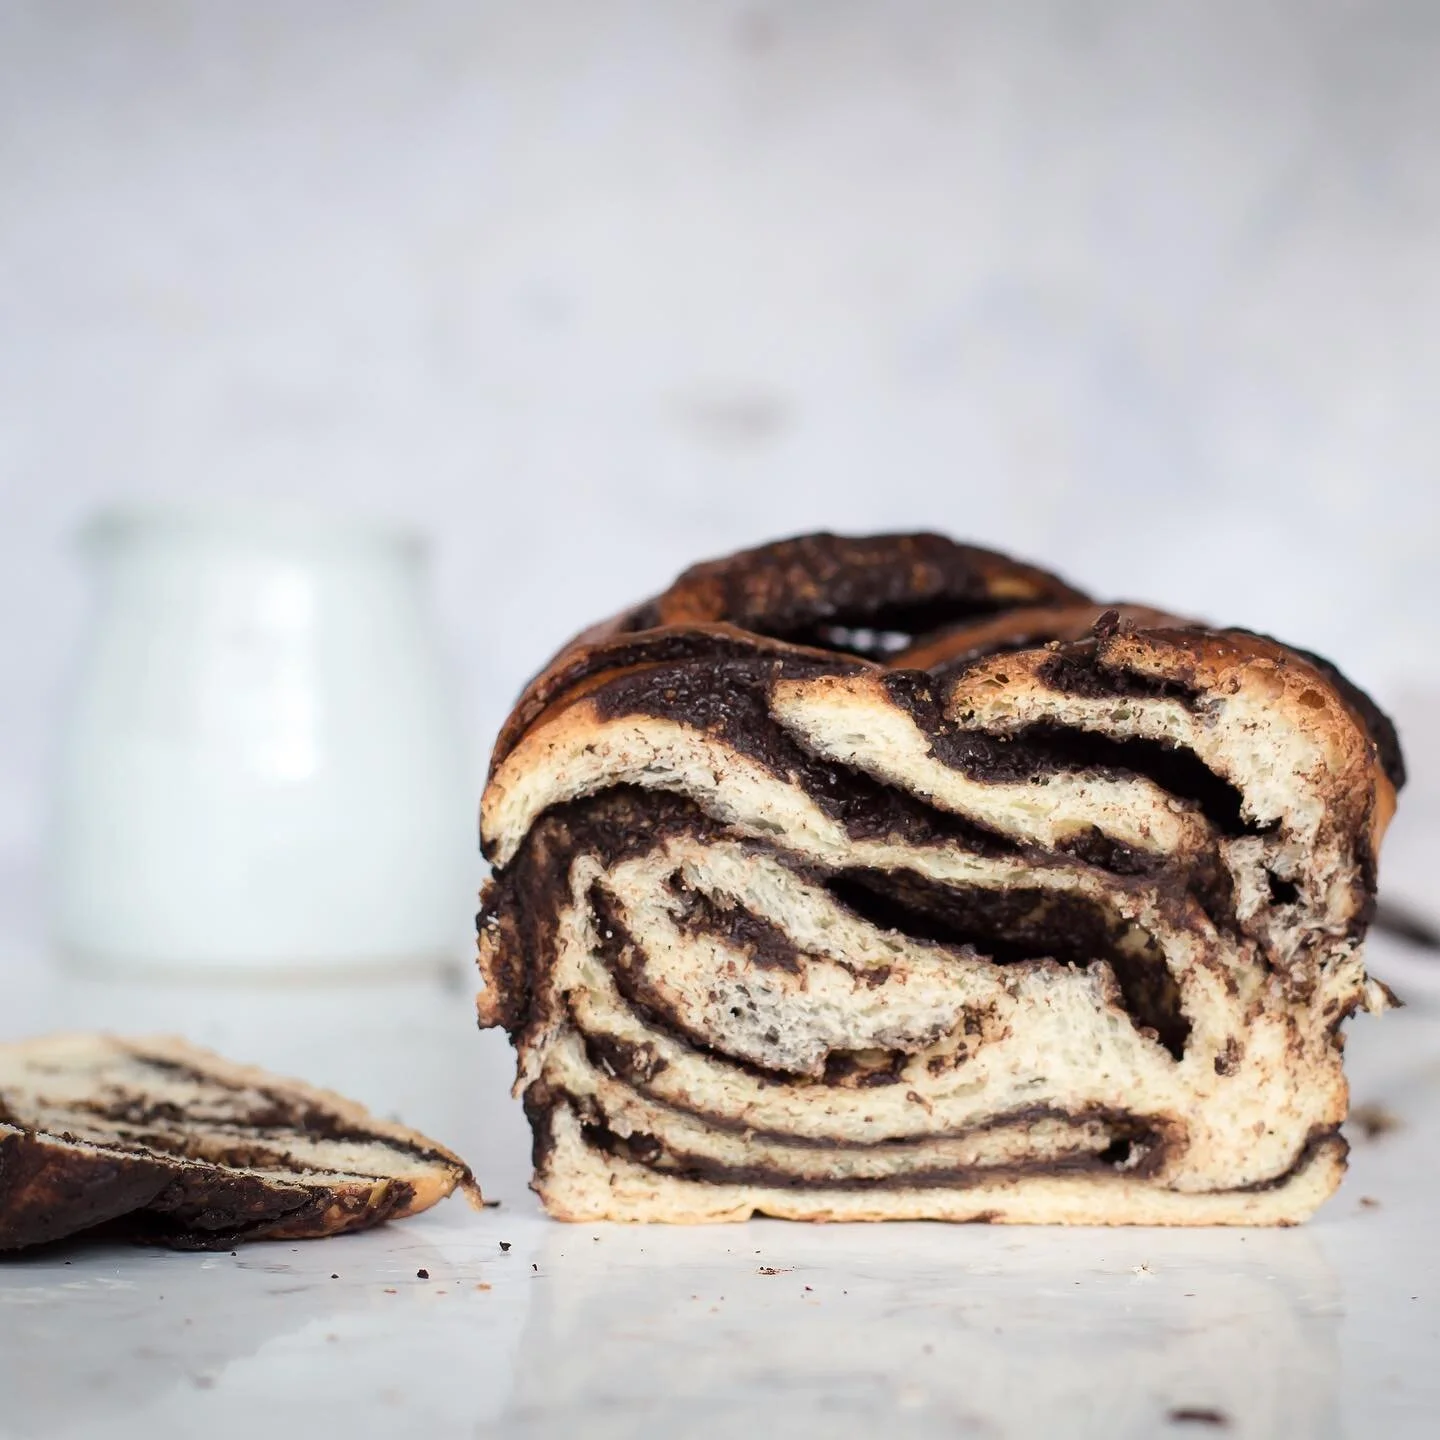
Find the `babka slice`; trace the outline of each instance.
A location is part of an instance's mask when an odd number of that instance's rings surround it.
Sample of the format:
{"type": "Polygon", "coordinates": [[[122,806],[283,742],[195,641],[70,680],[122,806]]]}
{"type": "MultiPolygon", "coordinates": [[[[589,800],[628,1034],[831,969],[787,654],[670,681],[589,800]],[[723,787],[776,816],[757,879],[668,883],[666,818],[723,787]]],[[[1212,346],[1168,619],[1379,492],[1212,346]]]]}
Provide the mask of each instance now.
{"type": "Polygon", "coordinates": [[[1206,628],[1140,605],[1101,606],[1047,573],[930,534],[854,540],[816,534],[693,568],[666,594],[580,636],[530,685],[500,735],[482,805],[482,845],[494,868],[479,913],[480,1021],[507,1028],[519,1051],[517,1086],[534,1127],[535,1188],[552,1214],[567,1219],[722,1221],[758,1214],[818,1220],[904,1218],[1077,1223],[1286,1224],[1306,1218],[1340,1181],[1345,1161],[1341,1023],[1358,1008],[1384,1010],[1389,994],[1365,974],[1361,946],[1375,897],[1376,853],[1404,773],[1390,722],[1327,662],[1247,631],[1206,628]]]}
{"type": "Polygon", "coordinates": [[[342,1097],[228,1061],[177,1039],[130,1040],[84,1033],[0,1046],[0,1252],[92,1231],[187,1249],[229,1248],[241,1240],[311,1238],[365,1228],[423,1211],[461,1186],[479,1200],[471,1172],[457,1156],[416,1132],[379,1119],[342,1097]]]}

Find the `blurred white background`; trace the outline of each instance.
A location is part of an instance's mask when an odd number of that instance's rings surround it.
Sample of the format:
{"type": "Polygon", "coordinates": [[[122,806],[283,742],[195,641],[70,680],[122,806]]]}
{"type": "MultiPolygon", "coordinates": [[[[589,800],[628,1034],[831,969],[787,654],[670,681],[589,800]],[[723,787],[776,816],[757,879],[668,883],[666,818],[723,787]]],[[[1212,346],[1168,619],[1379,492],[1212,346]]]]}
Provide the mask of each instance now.
{"type": "Polygon", "coordinates": [[[937,528],[1043,560],[1088,587],[1267,629],[1327,653],[1402,713],[1436,694],[1440,609],[1440,263],[1440,6],[1415,3],[937,3],[623,4],[601,0],[171,3],[167,0],[5,0],[0,33],[0,864],[28,876],[44,829],[55,723],[84,615],[85,583],[67,538],[93,507],[129,497],[296,497],[403,518],[434,538],[438,610],[465,695],[476,782],[495,727],[517,686],[570,631],[663,583],[692,559],[800,529],[937,528]]]}

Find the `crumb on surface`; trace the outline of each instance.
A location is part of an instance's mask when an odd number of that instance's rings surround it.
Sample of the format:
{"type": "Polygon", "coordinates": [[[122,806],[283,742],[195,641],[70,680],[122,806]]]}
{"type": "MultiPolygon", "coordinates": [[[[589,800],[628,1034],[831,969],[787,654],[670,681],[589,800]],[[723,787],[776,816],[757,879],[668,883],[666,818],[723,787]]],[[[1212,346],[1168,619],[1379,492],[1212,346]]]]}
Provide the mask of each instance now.
{"type": "Polygon", "coordinates": [[[1224,1412],[1214,1407],[1198,1406],[1184,1406],[1171,1408],[1166,1417],[1173,1424],[1198,1424],[1227,1429],[1231,1423],[1229,1416],[1224,1412]]]}
{"type": "Polygon", "coordinates": [[[416,1270],[416,1277],[422,1280],[426,1280],[430,1278],[430,1274],[427,1268],[421,1268],[416,1270]]]}
{"type": "Polygon", "coordinates": [[[1385,1105],[1378,1103],[1362,1103],[1351,1108],[1347,1121],[1355,1127],[1360,1137],[1368,1142],[1403,1128],[1403,1123],[1397,1115],[1385,1105]]]}

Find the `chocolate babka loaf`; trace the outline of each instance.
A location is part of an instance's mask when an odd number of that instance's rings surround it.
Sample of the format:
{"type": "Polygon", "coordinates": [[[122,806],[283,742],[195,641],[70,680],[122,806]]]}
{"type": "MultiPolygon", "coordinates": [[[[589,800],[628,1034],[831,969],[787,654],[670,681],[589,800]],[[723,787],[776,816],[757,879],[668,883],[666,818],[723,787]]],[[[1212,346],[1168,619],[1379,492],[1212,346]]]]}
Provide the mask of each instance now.
{"type": "Polygon", "coordinates": [[[534,1128],[535,1187],[552,1214],[567,1219],[724,1221],[756,1214],[820,1220],[901,1218],[1078,1223],[1291,1223],[1307,1217],[1337,1186],[1345,1165],[1342,1021],[1391,999],[1365,972],[1360,948],[1375,899],[1376,851],[1404,774],[1393,727],[1328,661],[1245,630],[1207,628],[1140,605],[1099,605],[1050,573],[923,533],[859,539],[809,535],[692,568],[665,594],[579,636],[529,685],[499,737],[482,806],[482,846],[493,867],[479,917],[480,1021],[507,1028],[519,1051],[517,1086],[534,1128]]]}

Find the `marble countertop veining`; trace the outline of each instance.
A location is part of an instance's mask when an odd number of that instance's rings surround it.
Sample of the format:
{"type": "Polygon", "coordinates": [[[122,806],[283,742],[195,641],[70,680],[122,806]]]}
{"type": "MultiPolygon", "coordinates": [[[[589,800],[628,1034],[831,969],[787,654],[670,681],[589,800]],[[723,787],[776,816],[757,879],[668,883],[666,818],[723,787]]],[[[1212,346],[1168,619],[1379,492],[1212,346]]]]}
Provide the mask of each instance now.
{"type": "Polygon", "coordinates": [[[1422,1006],[1353,1027],[1350,1050],[1356,1102],[1380,1108],[1395,1127],[1355,1136],[1352,1175],[1312,1225],[1288,1231],[1061,1230],[927,1225],[808,1226],[769,1221],[700,1229],[562,1225],[546,1220],[525,1188],[528,1140],[508,1090],[510,1055],[499,1037],[474,1033],[465,982],[263,987],[110,982],[64,974],[12,947],[0,951],[0,1039],[62,1026],[179,1031],[235,1054],[342,1088],[459,1146],[499,1207],[476,1213],[456,1198],[413,1222],[320,1243],[249,1245],[236,1253],[188,1254],[110,1246],[62,1248],[0,1261],[0,1436],[41,1437],[286,1434],[512,1436],[901,1436],[1431,1436],[1440,1410],[1440,1011],[1422,1006]]]}

